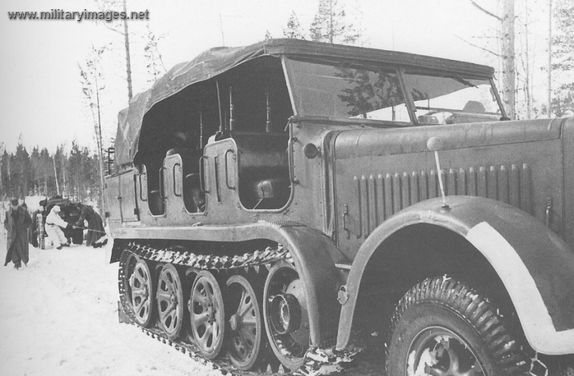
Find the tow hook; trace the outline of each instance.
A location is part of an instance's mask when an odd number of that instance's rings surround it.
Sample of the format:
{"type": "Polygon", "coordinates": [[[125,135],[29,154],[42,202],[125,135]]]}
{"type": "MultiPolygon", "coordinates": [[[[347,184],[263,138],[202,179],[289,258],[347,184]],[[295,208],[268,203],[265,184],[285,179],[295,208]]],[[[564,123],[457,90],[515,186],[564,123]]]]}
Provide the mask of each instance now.
{"type": "Polygon", "coordinates": [[[531,360],[529,374],[533,376],[548,376],[548,368],[545,363],[542,362],[538,357],[538,353],[536,353],[534,357],[531,360]]]}

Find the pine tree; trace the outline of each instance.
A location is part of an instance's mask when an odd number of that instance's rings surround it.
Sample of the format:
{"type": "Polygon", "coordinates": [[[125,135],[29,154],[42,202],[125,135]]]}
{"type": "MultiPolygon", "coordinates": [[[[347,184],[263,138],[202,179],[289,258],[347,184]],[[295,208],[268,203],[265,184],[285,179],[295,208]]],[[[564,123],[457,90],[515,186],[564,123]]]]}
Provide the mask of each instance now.
{"type": "Polygon", "coordinates": [[[286,26],[283,30],[283,37],[291,39],[305,39],[301,27],[300,22],[295,12],[292,11],[286,26]]]}
{"type": "Polygon", "coordinates": [[[3,198],[10,196],[9,172],[9,167],[10,153],[9,155],[5,149],[1,158],[1,166],[0,170],[1,182],[1,193],[0,197],[3,198]]]}
{"type": "Polygon", "coordinates": [[[41,190],[43,196],[52,196],[56,193],[56,189],[55,178],[53,172],[53,165],[52,158],[47,150],[44,146],[40,152],[40,167],[42,183],[43,186],[41,190]]]}
{"type": "Polygon", "coordinates": [[[552,107],[552,112],[557,116],[562,116],[569,112],[574,112],[574,80],[571,79],[574,77],[574,2],[571,0],[558,0],[554,7],[554,14],[555,28],[552,43],[552,70],[557,79],[563,79],[563,83],[553,90],[552,107]]]}
{"type": "Polygon", "coordinates": [[[68,187],[69,196],[76,200],[82,201],[84,197],[82,175],[83,162],[82,159],[82,153],[76,141],[74,140],[69,154],[67,166],[68,176],[68,181],[69,189],[68,187]]]}
{"type": "Polygon", "coordinates": [[[350,22],[345,9],[339,5],[337,0],[320,0],[318,10],[314,18],[310,28],[310,36],[313,41],[318,41],[332,43],[355,44],[359,41],[360,33],[357,27],[350,22]]]}
{"type": "Polygon", "coordinates": [[[39,193],[40,181],[40,154],[39,149],[36,145],[32,150],[30,157],[30,176],[31,180],[30,181],[32,191],[33,189],[33,194],[36,195],[39,193]]]}
{"type": "Polygon", "coordinates": [[[20,140],[17,146],[16,152],[13,159],[11,180],[13,193],[16,197],[23,198],[29,194],[30,170],[30,160],[29,155],[21,140],[20,140]]]}

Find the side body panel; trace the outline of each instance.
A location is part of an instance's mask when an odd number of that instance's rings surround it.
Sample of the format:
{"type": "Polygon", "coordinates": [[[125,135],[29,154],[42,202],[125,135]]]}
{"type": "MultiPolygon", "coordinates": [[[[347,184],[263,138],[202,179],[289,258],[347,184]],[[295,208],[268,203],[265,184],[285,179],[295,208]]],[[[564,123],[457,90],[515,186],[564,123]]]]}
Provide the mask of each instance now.
{"type": "Polygon", "coordinates": [[[337,213],[338,245],[350,258],[374,229],[394,214],[416,203],[439,195],[438,178],[433,154],[427,150],[426,143],[429,138],[435,136],[440,138],[446,146],[439,153],[447,195],[466,195],[490,198],[508,203],[533,215],[557,233],[564,236],[569,224],[562,211],[565,200],[562,144],[560,137],[561,120],[538,120],[540,121],[425,127],[385,130],[368,130],[344,132],[338,135],[334,147],[334,184],[337,213]]]}
{"type": "Polygon", "coordinates": [[[136,196],[137,192],[136,170],[131,170],[119,176],[120,184],[120,195],[119,201],[121,213],[122,222],[135,222],[139,221],[139,204],[136,196]]]}
{"type": "MultiPolygon", "coordinates": [[[[232,138],[216,141],[205,146],[201,163],[202,183],[205,190],[205,213],[191,213],[186,210],[182,196],[185,188],[181,168],[183,161],[179,155],[165,156],[160,172],[164,175],[159,179],[165,208],[163,214],[152,215],[149,206],[147,187],[148,175],[156,172],[146,170],[145,166],[141,166],[141,173],[131,172],[136,176],[129,175],[135,182],[130,185],[122,177],[121,197],[134,197],[125,208],[132,213],[134,204],[139,208],[139,221],[121,221],[117,213],[110,211],[112,236],[119,238],[161,238],[170,239],[168,235],[163,236],[146,231],[137,231],[138,228],[145,229],[159,227],[202,225],[228,225],[232,228],[238,225],[260,221],[279,223],[293,222],[304,225],[322,232],[330,236],[334,236],[335,229],[332,222],[333,214],[332,208],[333,202],[327,177],[330,172],[327,166],[324,139],[336,129],[341,130],[345,127],[292,123],[292,136],[284,152],[289,160],[290,172],[290,181],[286,181],[292,191],[291,196],[285,206],[275,209],[258,209],[246,208],[240,200],[239,189],[242,177],[238,167],[242,158],[255,158],[244,153],[241,144],[232,138]],[[311,158],[306,157],[303,151],[306,145],[314,145],[318,150],[318,156],[311,158]]],[[[107,177],[111,183],[117,177],[107,177]]],[[[111,195],[111,184],[106,191],[111,195]]]]}
{"type": "Polygon", "coordinates": [[[122,174],[127,174],[130,170],[117,174],[111,176],[107,176],[105,180],[105,194],[106,214],[107,220],[111,228],[115,228],[122,225],[121,216],[121,207],[119,198],[121,194],[120,185],[120,179],[122,174]]]}

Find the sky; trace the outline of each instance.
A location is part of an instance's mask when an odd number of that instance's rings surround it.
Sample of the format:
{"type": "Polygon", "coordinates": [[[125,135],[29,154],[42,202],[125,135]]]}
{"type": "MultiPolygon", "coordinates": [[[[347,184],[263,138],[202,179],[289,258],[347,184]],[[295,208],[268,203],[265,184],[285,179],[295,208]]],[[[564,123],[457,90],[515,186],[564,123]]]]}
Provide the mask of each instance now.
{"type": "MultiPolygon", "coordinates": [[[[108,46],[102,60],[103,88],[101,92],[101,111],[104,142],[115,136],[118,111],[128,105],[123,39],[109,24],[87,20],[81,22],[60,20],[42,21],[9,20],[7,11],[49,11],[54,8],[66,11],[100,10],[95,0],[1,0],[0,6],[0,144],[12,152],[20,141],[27,147],[38,145],[54,151],[58,145],[70,146],[73,140],[95,151],[94,122],[81,90],[78,65],[88,58],[92,47],[108,46]]],[[[155,0],[127,0],[128,11],[149,11],[150,21],[129,21],[134,94],[150,87],[144,59],[146,24],[160,39],[158,48],[167,69],[180,62],[190,60],[206,49],[220,45],[233,46],[248,45],[264,39],[267,30],[278,39],[292,11],[296,13],[304,30],[308,30],[320,0],[155,0]]],[[[485,40],[476,37],[494,35],[497,21],[480,12],[467,0],[339,0],[355,18],[360,18],[364,46],[424,54],[490,65],[496,64],[494,57],[468,44],[465,40],[480,43],[485,40]]],[[[517,13],[526,6],[531,7],[529,23],[531,39],[530,48],[538,65],[544,62],[547,14],[542,0],[516,0],[517,13]]],[[[534,79],[535,92],[545,90],[544,76],[538,67],[534,79]]],[[[497,12],[499,6],[497,0],[477,0],[486,8],[497,12]]]]}

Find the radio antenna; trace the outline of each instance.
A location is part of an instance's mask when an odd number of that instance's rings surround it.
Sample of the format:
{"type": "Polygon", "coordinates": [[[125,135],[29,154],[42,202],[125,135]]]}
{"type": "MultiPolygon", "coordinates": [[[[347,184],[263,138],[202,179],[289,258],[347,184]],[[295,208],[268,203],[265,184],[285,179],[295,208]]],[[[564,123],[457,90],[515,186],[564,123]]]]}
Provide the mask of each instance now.
{"type": "Polygon", "coordinates": [[[428,150],[434,153],[435,162],[437,170],[439,182],[439,186],[442,200],[442,208],[448,208],[449,206],[447,202],[446,197],[444,186],[442,168],[441,170],[440,160],[439,156],[438,151],[443,149],[443,143],[441,139],[437,137],[430,137],[427,142],[427,146],[428,150]]]}

